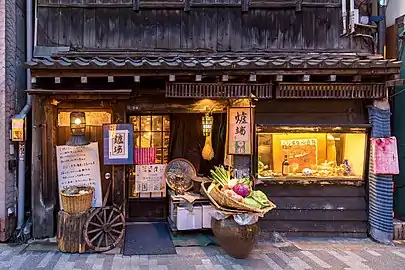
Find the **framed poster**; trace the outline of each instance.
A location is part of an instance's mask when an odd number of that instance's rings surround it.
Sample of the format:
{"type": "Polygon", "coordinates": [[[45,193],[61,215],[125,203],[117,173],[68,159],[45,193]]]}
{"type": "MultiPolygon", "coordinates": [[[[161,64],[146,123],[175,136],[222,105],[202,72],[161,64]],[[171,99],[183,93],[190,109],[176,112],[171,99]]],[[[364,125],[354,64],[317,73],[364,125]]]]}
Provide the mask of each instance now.
{"type": "Polygon", "coordinates": [[[133,164],[134,160],[133,153],[134,146],[133,131],[133,124],[103,124],[104,160],[104,165],[114,165],[133,164]]]}
{"type": "Polygon", "coordinates": [[[228,154],[233,155],[252,155],[252,119],[253,111],[251,107],[230,107],[228,110],[228,154]]]}
{"type": "Polygon", "coordinates": [[[166,193],[166,183],[164,179],[164,175],[166,166],[166,164],[153,164],[151,165],[136,165],[136,170],[135,168],[136,174],[135,181],[136,183],[135,188],[135,192],[139,193],[162,192],[166,193]]]}
{"type": "MultiPolygon", "coordinates": [[[[93,194],[92,207],[102,207],[102,192],[100,172],[99,156],[98,141],[84,146],[70,146],[64,145],[60,146],[56,146],[57,170],[58,176],[58,182],[59,192],[60,190],[74,186],[91,186],[95,188],[95,190],[93,194]]],[[[60,204],[62,208],[62,204],[60,200],[60,204]]],[[[60,194],[59,196],[61,201],[60,194]]]]}

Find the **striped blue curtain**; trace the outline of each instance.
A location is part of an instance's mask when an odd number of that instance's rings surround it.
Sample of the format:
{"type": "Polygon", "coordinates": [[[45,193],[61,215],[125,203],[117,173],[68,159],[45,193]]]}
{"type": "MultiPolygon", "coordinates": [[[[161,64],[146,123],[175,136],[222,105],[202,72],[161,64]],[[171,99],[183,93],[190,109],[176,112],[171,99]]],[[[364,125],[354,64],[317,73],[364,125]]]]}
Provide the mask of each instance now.
{"type": "MultiPolygon", "coordinates": [[[[393,190],[392,192],[393,178],[391,175],[377,175],[372,173],[374,164],[373,163],[372,153],[370,153],[369,175],[369,232],[371,237],[378,242],[390,244],[393,238],[393,218],[392,214],[393,210],[393,190]]],[[[377,138],[382,137],[391,137],[391,129],[390,120],[391,114],[390,110],[383,110],[371,105],[368,109],[370,123],[372,126],[371,133],[371,137],[377,138]]]]}

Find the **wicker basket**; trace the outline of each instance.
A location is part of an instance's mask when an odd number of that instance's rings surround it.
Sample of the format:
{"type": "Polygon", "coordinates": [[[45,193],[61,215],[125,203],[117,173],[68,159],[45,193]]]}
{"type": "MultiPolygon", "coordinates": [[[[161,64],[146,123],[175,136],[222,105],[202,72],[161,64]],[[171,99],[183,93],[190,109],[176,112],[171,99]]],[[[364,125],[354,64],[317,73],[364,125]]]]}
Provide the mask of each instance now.
{"type": "Polygon", "coordinates": [[[270,200],[269,203],[271,205],[265,208],[258,209],[237,201],[227,196],[222,192],[219,190],[218,186],[215,186],[208,194],[208,187],[211,183],[204,182],[202,185],[204,192],[212,202],[226,208],[242,210],[243,211],[258,213],[263,215],[269,211],[276,207],[270,200]]]}
{"type": "Polygon", "coordinates": [[[65,189],[64,189],[60,192],[61,196],[62,203],[62,207],[64,211],[70,214],[75,214],[84,212],[90,209],[92,201],[94,189],[93,187],[83,186],[77,186],[76,188],[80,190],[86,190],[90,192],[87,194],[76,194],[74,195],[64,194],[65,189]]]}

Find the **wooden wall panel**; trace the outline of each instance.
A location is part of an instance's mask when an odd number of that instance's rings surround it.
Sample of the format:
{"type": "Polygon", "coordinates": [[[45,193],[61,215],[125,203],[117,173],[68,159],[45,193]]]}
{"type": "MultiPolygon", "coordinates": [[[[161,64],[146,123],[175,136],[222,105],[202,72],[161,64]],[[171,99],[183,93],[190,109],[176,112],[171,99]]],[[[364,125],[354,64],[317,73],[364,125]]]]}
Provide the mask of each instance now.
{"type": "Polygon", "coordinates": [[[242,12],[240,7],[205,7],[193,8],[188,12],[178,9],[142,9],[137,12],[128,7],[96,7],[66,6],[61,5],[52,7],[44,6],[38,8],[38,46],[70,46],[74,49],[126,49],[142,51],[157,50],[172,50],[177,51],[198,50],[202,53],[207,52],[271,51],[300,51],[305,50],[320,51],[334,51],[338,50],[364,52],[369,50],[361,40],[350,41],[352,37],[341,37],[341,10],[337,7],[303,7],[302,12],[298,12],[293,8],[284,9],[278,8],[271,9],[257,8],[251,9],[247,12],[242,12]]]}
{"type": "Polygon", "coordinates": [[[365,195],[365,186],[325,185],[298,185],[290,184],[282,185],[268,184],[267,186],[259,185],[256,187],[266,193],[270,200],[276,204],[277,208],[269,213],[259,222],[262,230],[262,237],[267,238],[273,238],[275,233],[283,235],[298,236],[366,236],[367,231],[368,213],[367,215],[368,208],[365,195]]]}

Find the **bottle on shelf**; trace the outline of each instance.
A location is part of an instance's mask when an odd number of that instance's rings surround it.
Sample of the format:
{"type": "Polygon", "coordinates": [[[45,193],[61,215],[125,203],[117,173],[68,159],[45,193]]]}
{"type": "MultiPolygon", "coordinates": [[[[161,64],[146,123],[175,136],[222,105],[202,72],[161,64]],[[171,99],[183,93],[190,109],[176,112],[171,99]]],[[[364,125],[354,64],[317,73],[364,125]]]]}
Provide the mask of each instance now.
{"type": "Polygon", "coordinates": [[[282,174],[283,176],[287,176],[289,173],[289,163],[287,157],[287,155],[285,155],[284,160],[282,164],[282,174]]]}

